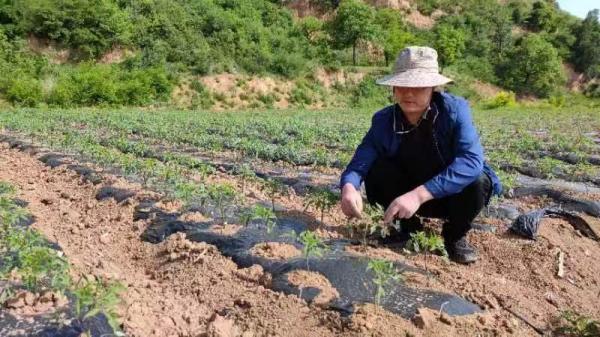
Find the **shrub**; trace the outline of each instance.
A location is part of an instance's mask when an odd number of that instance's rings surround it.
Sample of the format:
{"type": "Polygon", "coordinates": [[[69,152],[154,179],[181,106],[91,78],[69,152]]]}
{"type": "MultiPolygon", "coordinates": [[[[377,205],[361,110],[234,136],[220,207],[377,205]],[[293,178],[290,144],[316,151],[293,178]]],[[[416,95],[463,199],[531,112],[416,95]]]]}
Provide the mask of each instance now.
{"type": "Polygon", "coordinates": [[[98,56],[109,49],[114,45],[128,43],[131,30],[131,22],[128,16],[128,12],[120,8],[118,4],[114,1],[64,0],[49,0],[45,1],[33,0],[22,0],[15,2],[12,19],[22,32],[30,33],[39,37],[47,38],[74,49],[78,55],[84,58],[93,58],[98,56]]]}
{"type": "Polygon", "coordinates": [[[106,106],[119,105],[145,105],[157,101],[164,101],[169,98],[172,86],[164,68],[139,68],[130,70],[114,65],[96,65],[87,63],[62,72],[48,98],[48,103],[59,106],[85,106],[102,105],[106,106]]]}
{"type": "Polygon", "coordinates": [[[298,81],[295,87],[291,90],[290,95],[290,101],[295,104],[302,105],[310,105],[313,101],[312,94],[310,89],[303,81],[298,81]]]}
{"type": "Polygon", "coordinates": [[[557,93],[548,98],[548,103],[555,107],[562,107],[565,105],[566,101],[566,95],[562,93],[557,93]]]}
{"type": "Polygon", "coordinates": [[[487,102],[484,106],[487,109],[494,109],[502,107],[512,107],[516,106],[516,98],[514,93],[509,91],[501,91],[495,96],[487,102]]]}
{"type": "Polygon", "coordinates": [[[39,80],[29,77],[22,77],[12,80],[10,85],[6,93],[7,100],[14,104],[31,107],[37,106],[43,99],[42,87],[39,80]]]}
{"type": "Polygon", "coordinates": [[[531,34],[521,39],[504,63],[499,69],[499,74],[507,87],[519,93],[529,93],[543,97],[547,97],[559,87],[565,83],[565,77],[557,50],[540,36],[535,34],[531,34]]]}
{"type": "Polygon", "coordinates": [[[374,78],[370,76],[366,76],[359,84],[354,87],[351,95],[350,104],[355,107],[367,107],[382,106],[390,104],[390,91],[385,87],[376,84],[374,78]]]}

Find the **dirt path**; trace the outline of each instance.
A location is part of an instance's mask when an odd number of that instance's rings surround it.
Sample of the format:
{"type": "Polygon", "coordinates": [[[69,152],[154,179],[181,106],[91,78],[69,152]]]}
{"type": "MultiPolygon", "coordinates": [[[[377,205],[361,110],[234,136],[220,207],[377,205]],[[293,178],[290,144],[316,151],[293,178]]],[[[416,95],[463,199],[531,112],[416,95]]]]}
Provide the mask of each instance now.
{"type": "MultiPolygon", "coordinates": [[[[268,289],[268,277],[257,266],[241,270],[230,260],[224,257],[212,246],[187,241],[182,235],[175,235],[159,245],[141,242],[140,235],[148,225],[146,221],[133,221],[133,209],[144,198],[161,198],[157,193],[142,191],[141,187],[109,174],[103,174],[103,182],[95,186],[84,182],[79,175],[63,166],[51,169],[31,155],[7,148],[5,144],[0,144],[0,180],[8,181],[18,187],[21,198],[29,203],[28,209],[36,218],[35,228],[60,245],[78,275],[94,275],[119,280],[128,287],[120,311],[124,331],[129,336],[149,337],[154,336],[241,336],[405,336],[453,336],[537,336],[533,330],[501,308],[503,302],[534,322],[547,324],[559,309],[571,306],[595,317],[600,316],[593,297],[600,289],[599,281],[600,267],[594,262],[600,251],[599,243],[579,237],[573,229],[559,220],[551,220],[542,228],[540,241],[529,243],[506,236],[503,232],[496,234],[478,234],[471,239],[482,251],[482,262],[468,268],[435,260],[429,262],[429,268],[440,278],[432,284],[443,290],[455,292],[489,308],[485,314],[468,317],[441,319],[436,312],[417,324],[371,306],[360,308],[351,318],[343,318],[336,312],[309,305],[292,295],[286,296],[268,289]],[[95,197],[98,190],[107,185],[121,187],[134,191],[135,197],[119,204],[112,199],[97,201],[95,197]],[[554,250],[559,248],[567,254],[567,278],[561,281],[554,276],[554,250]]],[[[410,257],[408,262],[423,266],[423,256],[410,257]]]]}

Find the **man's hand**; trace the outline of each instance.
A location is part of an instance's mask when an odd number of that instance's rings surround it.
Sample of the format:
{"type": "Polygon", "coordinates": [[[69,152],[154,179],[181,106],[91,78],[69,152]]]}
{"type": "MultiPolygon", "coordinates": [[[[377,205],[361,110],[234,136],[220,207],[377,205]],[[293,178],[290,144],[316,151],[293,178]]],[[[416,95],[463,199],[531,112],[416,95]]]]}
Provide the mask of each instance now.
{"type": "Polygon", "coordinates": [[[342,187],[341,206],[342,210],[345,215],[350,218],[356,217],[360,219],[363,207],[362,197],[359,191],[358,192],[352,184],[348,183],[342,187]]]}
{"type": "Polygon", "coordinates": [[[422,185],[412,191],[404,194],[393,201],[386,210],[384,217],[384,223],[389,224],[396,218],[407,219],[414,215],[422,204],[434,198],[429,191],[422,185]]]}

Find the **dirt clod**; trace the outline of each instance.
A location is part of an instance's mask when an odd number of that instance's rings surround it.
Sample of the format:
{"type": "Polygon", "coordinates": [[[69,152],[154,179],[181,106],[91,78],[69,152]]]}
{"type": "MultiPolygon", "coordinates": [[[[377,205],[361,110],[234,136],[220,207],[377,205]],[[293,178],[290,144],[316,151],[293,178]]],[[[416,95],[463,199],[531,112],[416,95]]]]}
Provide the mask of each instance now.
{"type": "Polygon", "coordinates": [[[429,309],[423,308],[419,308],[416,315],[412,318],[412,320],[416,327],[420,328],[421,329],[426,329],[431,327],[436,321],[436,313],[429,309]]]}

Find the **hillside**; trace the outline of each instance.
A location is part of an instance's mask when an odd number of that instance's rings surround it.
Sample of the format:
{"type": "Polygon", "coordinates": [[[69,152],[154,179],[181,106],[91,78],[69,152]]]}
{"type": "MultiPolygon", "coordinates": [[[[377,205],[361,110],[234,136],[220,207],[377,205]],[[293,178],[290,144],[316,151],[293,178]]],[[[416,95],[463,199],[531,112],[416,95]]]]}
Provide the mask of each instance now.
{"type": "Polygon", "coordinates": [[[96,2],[88,0],[51,1],[25,0],[16,2],[6,1],[0,8],[0,68],[6,76],[0,82],[0,96],[10,105],[91,106],[171,106],[217,109],[304,106],[318,108],[330,106],[364,106],[385,101],[388,92],[372,85],[373,79],[386,72],[399,50],[408,45],[428,45],[437,48],[444,71],[457,80],[450,90],[476,101],[489,98],[502,90],[511,91],[521,97],[560,98],[574,88],[590,97],[600,96],[597,79],[600,67],[600,25],[596,11],[583,21],[562,11],[551,1],[520,1],[470,0],[459,3],[446,0],[350,0],[321,2],[306,0],[280,1],[199,1],[133,0],[96,2]],[[232,74],[238,91],[243,92],[246,81],[265,82],[258,86],[273,88],[244,94],[221,93],[210,85],[211,78],[222,74],[232,74]]]}

